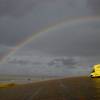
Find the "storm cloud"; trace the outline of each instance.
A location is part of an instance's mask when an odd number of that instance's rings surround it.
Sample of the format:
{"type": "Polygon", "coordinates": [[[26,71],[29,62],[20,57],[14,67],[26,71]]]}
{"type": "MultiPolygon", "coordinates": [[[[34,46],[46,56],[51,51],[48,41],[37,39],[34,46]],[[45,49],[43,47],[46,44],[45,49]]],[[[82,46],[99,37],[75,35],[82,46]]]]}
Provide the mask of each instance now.
{"type": "Polygon", "coordinates": [[[64,20],[70,20],[72,19],[81,17],[86,16],[91,16],[98,15],[98,11],[96,14],[96,11],[100,9],[97,8],[96,10],[95,8],[97,4],[99,4],[100,3],[96,1],[82,0],[0,0],[0,44],[12,46],[16,46],[18,44],[22,42],[28,37],[32,35],[33,33],[37,33],[43,29],[44,29],[47,27],[51,26],[64,20]]]}
{"type": "Polygon", "coordinates": [[[23,40],[30,36],[34,33],[36,33],[45,28],[54,25],[55,23],[59,23],[59,21],[61,21],[65,19],[68,20],[70,20],[70,17],[78,17],[92,15],[91,10],[90,8],[87,8],[87,0],[74,0],[76,1],[70,0],[34,0],[0,0],[0,44],[8,45],[13,46],[15,46],[21,42],[23,42],[23,40]]]}

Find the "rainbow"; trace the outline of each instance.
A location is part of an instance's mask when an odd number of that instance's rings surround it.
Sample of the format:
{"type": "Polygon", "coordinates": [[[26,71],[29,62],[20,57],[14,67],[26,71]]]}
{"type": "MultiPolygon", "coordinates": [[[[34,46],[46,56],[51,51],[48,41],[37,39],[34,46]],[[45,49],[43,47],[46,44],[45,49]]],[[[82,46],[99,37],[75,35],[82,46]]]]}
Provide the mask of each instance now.
{"type": "Polygon", "coordinates": [[[21,48],[30,43],[33,39],[37,37],[37,33],[38,34],[50,31],[51,30],[58,28],[62,25],[66,25],[64,24],[69,25],[67,26],[72,25],[73,25],[86,21],[96,20],[100,20],[100,16],[87,16],[83,17],[78,17],[74,18],[76,17],[68,18],[68,17],[63,19],[62,21],[56,22],[52,25],[36,33],[35,33],[31,36],[26,39],[22,42],[20,43],[14,48],[10,51],[10,53],[1,60],[0,64],[2,64],[6,63],[8,58],[14,54],[17,52],[15,51],[17,51],[21,48]],[[67,24],[66,23],[67,21],[67,24]]]}

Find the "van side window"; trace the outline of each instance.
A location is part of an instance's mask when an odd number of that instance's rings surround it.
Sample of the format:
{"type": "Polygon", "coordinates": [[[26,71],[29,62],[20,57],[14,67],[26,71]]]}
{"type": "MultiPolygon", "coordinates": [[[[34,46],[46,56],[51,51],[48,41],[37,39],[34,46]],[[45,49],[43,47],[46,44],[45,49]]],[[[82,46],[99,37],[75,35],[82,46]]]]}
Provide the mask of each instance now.
{"type": "Polygon", "coordinates": [[[94,70],[93,68],[92,73],[96,71],[94,70]]]}

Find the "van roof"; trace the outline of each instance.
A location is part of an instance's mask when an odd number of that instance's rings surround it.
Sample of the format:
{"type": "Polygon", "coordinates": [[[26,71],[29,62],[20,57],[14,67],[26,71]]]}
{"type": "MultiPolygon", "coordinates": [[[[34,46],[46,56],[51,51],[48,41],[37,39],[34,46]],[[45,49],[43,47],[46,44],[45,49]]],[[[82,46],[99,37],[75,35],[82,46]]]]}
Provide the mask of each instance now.
{"type": "Polygon", "coordinates": [[[100,64],[96,64],[95,66],[94,64],[94,68],[100,68],[100,64]]]}

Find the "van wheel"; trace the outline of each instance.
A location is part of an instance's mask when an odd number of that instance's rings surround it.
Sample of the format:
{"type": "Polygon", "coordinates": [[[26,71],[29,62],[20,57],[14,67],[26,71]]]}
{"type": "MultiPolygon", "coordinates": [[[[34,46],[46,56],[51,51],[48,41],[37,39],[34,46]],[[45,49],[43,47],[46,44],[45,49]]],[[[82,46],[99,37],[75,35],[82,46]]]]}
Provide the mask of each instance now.
{"type": "Polygon", "coordinates": [[[90,78],[94,77],[92,76],[94,75],[89,75],[90,78]]]}

